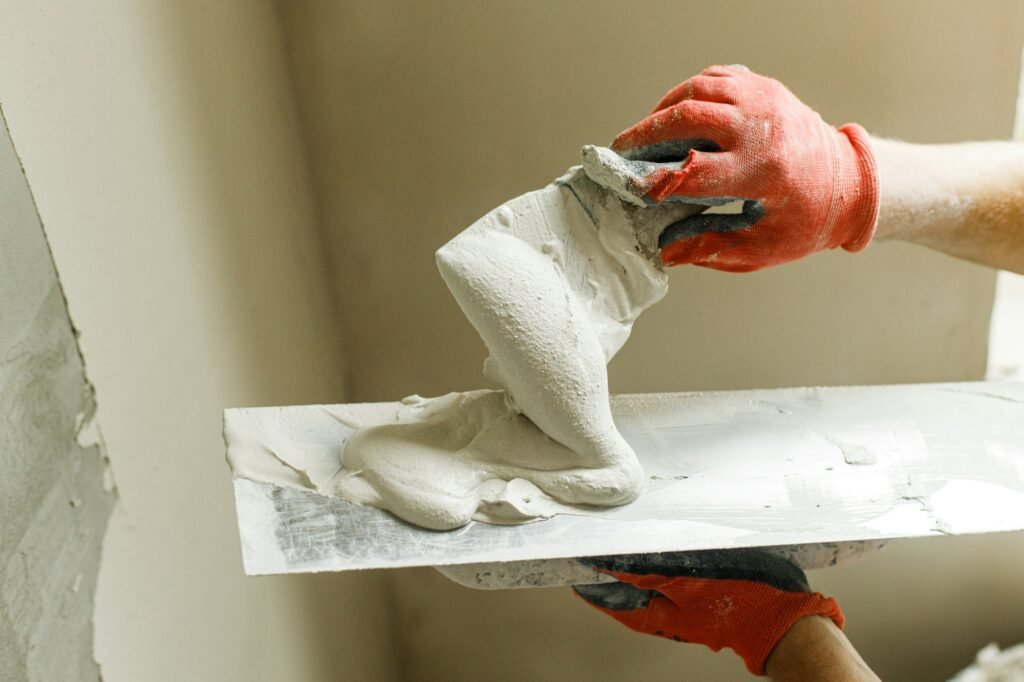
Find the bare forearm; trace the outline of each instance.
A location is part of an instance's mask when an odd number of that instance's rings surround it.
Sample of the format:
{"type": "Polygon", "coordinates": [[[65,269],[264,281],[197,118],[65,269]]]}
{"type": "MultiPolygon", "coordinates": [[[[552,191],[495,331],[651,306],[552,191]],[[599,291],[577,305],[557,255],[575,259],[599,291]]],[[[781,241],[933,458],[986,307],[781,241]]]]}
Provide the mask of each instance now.
{"type": "Polygon", "coordinates": [[[919,145],[873,138],[880,183],[880,204],[877,238],[903,240],[942,251],[950,255],[993,267],[1024,273],[1024,144],[1005,142],[988,142],[941,145],[919,145]]]}
{"type": "Polygon", "coordinates": [[[833,682],[876,682],[880,679],[873,673],[838,627],[830,619],[815,616],[799,619],[778,643],[766,662],[766,673],[775,682],[806,682],[814,680],[829,680],[833,682]]]}

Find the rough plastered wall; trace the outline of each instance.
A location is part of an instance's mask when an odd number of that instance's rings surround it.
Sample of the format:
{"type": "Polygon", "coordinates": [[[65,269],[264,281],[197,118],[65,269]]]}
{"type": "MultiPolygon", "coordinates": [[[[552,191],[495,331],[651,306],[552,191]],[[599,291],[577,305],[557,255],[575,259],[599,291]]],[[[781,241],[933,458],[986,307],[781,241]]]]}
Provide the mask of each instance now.
{"type": "MultiPolygon", "coordinates": [[[[832,122],[857,121],[878,134],[925,142],[1007,137],[1011,129],[1024,17],[1021,3],[901,2],[651,2],[631,5],[605,0],[560,3],[366,0],[280,0],[290,59],[347,338],[352,400],[381,400],[479,387],[484,348],[449,296],[434,268],[432,251],[487,210],[512,196],[541,186],[574,162],[583,143],[604,142],[645,114],[666,89],[710,63],[742,63],[780,78],[832,122]]],[[[914,247],[877,243],[862,255],[828,254],[766,272],[737,276],[689,267],[672,271],[669,298],[640,321],[633,338],[610,369],[618,392],[975,379],[983,374],[994,273],[914,247]]],[[[397,613],[411,680],[745,679],[738,660],[629,633],[578,602],[566,591],[487,594],[466,591],[425,570],[396,573],[397,613]]],[[[1024,535],[900,543],[859,565],[812,575],[820,588],[837,594],[850,616],[849,632],[886,679],[943,680],[991,639],[1007,644],[1024,639],[1024,535]]]]}
{"type": "Polygon", "coordinates": [[[60,285],[30,191],[5,124],[0,113],[0,425],[0,594],[0,680],[98,680],[99,674],[92,652],[92,613],[101,542],[115,497],[94,418],[95,402],[83,365],[60,285]]]}
{"type": "MultiPolygon", "coordinates": [[[[246,579],[243,575],[230,484],[221,437],[221,412],[227,406],[335,401],[343,399],[338,325],[323,265],[275,14],[268,2],[5,0],[0,5],[0,97],[50,242],[99,405],[98,412],[120,496],[103,549],[95,611],[96,657],[108,682],[207,680],[335,680],[342,669],[350,680],[394,678],[390,637],[378,575],[246,579]]],[[[87,629],[75,640],[48,645],[42,656],[63,656],[91,647],[87,629]]],[[[79,679],[72,675],[43,675],[35,680],[79,679]]],[[[10,481],[5,459],[0,489],[10,481]]]]}

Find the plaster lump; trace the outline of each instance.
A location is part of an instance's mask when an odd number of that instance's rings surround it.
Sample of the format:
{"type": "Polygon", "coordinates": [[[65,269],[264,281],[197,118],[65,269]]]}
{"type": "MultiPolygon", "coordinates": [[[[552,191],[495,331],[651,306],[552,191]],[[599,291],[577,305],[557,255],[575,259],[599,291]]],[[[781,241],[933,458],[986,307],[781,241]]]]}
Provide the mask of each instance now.
{"type": "Polygon", "coordinates": [[[645,477],[634,452],[616,429],[609,407],[606,365],[626,341],[639,314],[665,296],[668,282],[657,255],[657,238],[665,226],[701,210],[682,203],[641,208],[624,202],[576,166],[545,188],[517,197],[490,212],[441,248],[435,255],[442,278],[489,350],[483,373],[505,390],[447,394],[437,398],[407,398],[394,423],[357,429],[343,449],[344,476],[338,481],[338,493],[350,500],[383,508],[416,525],[439,530],[457,528],[474,519],[497,523],[522,523],[550,516],[573,505],[619,506],[637,498],[645,477]]]}

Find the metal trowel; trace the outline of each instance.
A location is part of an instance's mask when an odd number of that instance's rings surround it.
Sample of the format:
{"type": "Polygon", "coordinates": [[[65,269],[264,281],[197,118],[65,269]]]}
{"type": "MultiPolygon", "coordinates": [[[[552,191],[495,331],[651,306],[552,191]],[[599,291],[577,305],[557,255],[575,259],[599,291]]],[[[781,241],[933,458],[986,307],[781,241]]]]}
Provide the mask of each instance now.
{"type": "Polygon", "coordinates": [[[435,566],[459,584],[488,589],[583,584],[607,579],[573,559],[587,556],[745,547],[770,547],[809,569],[837,563],[896,538],[1024,530],[1024,383],[979,382],[917,385],[819,388],[613,396],[612,408],[618,428],[637,454],[649,479],[646,493],[625,507],[582,510],[523,525],[502,526],[476,522],[450,532],[419,529],[379,509],[357,505],[333,495],[333,483],[343,472],[340,455],[351,430],[338,416],[358,414],[365,423],[385,423],[393,418],[401,403],[385,403],[228,409],[225,413],[225,437],[233,478],[245,570],[249,575],[435,566]]]}

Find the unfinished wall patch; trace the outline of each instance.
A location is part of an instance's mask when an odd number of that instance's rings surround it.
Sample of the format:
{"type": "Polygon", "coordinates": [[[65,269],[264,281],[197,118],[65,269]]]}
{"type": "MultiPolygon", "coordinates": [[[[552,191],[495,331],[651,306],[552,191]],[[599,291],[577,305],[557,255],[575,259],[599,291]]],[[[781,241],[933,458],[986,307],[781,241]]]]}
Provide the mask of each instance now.
{"type": "Polygon", "coordinates": [[[31,194],[4,120],[0,115],[0,391],[0,525],[0,680],[100,679],[99,670],[93,658],[93,600],[103,535],[115,498],[94,419],[95,404],[48,245],[31,194]]]}

